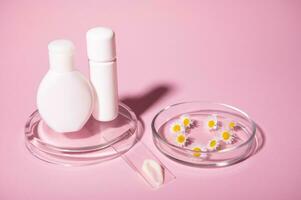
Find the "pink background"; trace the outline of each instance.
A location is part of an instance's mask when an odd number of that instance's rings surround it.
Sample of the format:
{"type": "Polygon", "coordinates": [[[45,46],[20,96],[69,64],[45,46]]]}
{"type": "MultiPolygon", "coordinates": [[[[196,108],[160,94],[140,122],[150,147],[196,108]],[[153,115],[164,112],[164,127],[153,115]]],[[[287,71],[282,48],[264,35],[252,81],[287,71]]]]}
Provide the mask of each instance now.
{"type": "Polygon", "coordinates": [[[300,123],[301,43],[300,2],[291,0],[285,1],[272,0],[244,1],[148,1],[62,1],[58,0],[40,1],[18,1],[1,0],[0,5],[0,89],[1,93],[0,108],[1,133],[0,138],[0,199],[74,199],[151,199],[267,199],[301,199],[301,160],[300,123]],[[61,38],[68,38],[74,41],[77,48],[76,64],[87,76],[88,70],[85,46],[85,33],[89,28],[100,25],[112,27],[116,32],[118,48],[118,66],[120,97],[130,103],[136,102],[133,107],[145,123],[146,128],[142,139],[173,172],[177,177],[176,181],[156,191],[150,189],[120,158],[104,163],[87,167],[69,168],[48,164],[33,157],[24,146],[23,131],[24,124],[27,118],[35,108],[35,97],[38,84],[48,67],[47,45],[50,40],[61,38]],[[180,165],[161,155],[152,143],[150,125],[151,119],[159,109],[169,104],[187,100],[209,100],[228,103],[244,110],[260,125],[266,138],[264,146],[258,153],[242,163],[230,167],[215,169],[201,169],[180,165]]]}

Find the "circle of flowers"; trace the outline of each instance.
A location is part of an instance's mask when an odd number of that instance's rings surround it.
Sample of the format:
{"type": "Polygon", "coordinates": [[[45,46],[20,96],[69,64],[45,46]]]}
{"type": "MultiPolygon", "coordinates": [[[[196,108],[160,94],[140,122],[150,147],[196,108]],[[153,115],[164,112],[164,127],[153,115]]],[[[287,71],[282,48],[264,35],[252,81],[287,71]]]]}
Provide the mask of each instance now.
{"type": "MultiPolygon", "coordinates": [[[[198,157],[205,158],[206,156],[205,152],[215,150],[219,148],[221,143],[229,144],[233,143],[236,137],[233,131],[237,126],[237,122],[230,120],[225,120],[225,126],[221,127],[221,122],[218,121],[217,115],[208,115],[203,124],[205,129],[211,131],[215,131],[219,130],[219,136],[211,138],[208,142],[206,147],[199,145],[193,146],[192,150],[194,151],[193,156],[198,157]]],[[[197,126],[197,121],[192,119],[189,115],[181,115],[178,119],[173,122],[170,127],[170,132],[176,135],[175,139],[178,146],[187,146],[188,143],[192,142],[192,138],[189,135],[189,131],[197,126]]]]}

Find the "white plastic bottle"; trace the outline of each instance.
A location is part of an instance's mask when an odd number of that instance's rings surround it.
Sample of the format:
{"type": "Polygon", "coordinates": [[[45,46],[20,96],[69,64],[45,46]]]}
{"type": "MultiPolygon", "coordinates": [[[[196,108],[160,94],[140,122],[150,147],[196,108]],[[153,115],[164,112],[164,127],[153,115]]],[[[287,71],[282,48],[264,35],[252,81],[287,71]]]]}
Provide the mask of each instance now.
{"type": "Polygon", "coordinates": [[[89,60],[90,70],[90,80],[94,88],[94,92],[95,92],[93,116],[96,120],[101,121],[110,121],[115,119],[118,115],[118,91],[117,76],[116,61],[115,38],[114,33],[111,29],[103,27],[97,27],[89,30],[86,35],[87,43],[87,52],[89,60]]]}
{"type": "Polygon", "coordinates": [[[72,42],[67,40],[56,40],[49,43],[48,47],[49,53],[49,61],[50,69],[42,80],[39,86],[37,96],[37,107],[42,118],[50,128],[58,132],[72,132],[80,130],[85,124],[91,115],[93,108],[93,88],[85,77],[79,72],[74,69],[73,58],[74,50],[74,46],[72,42]]]}

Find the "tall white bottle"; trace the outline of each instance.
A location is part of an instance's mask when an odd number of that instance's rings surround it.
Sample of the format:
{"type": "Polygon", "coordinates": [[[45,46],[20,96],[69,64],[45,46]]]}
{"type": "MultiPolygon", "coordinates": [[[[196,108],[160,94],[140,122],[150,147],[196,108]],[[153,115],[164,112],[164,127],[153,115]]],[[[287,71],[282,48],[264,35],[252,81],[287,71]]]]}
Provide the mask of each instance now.
{"type": "Polygon", "coordinates": [[[117,74],[116,61],[115,38],[114,33],[111,29],[103,27],[96,27],[88,31],[86,35],[87,43],[87,52],[89,60],[90,70],[90,80],[94,88],[95,95],[94,96],[94,109],[92,114],[96,120],[101,121],[110,121],[115,119],[118,115],[118,91],[117,74]]]}
{"type": "Polygon", "coordinates": [[[49,53],[49,61],[50,69],[42,80],[39,86],[37,96],[37,107],[42,118],[50,128],[58,132],[72,132],[80,130],[85,124],[91,115],[93,108],[93,88],[85,77],[79,72],[74,69],[73,58],[74,50],[74,46],[72,42],[67,40],[56,40],[49,43],[48,47],[49,53]]]}

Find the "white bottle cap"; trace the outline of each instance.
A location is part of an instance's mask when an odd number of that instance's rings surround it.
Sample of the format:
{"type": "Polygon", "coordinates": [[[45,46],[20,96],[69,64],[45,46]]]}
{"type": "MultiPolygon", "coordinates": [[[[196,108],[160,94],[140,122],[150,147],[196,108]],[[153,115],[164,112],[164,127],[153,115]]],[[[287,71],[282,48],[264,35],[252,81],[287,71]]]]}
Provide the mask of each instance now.
{"type": "Polygon", "coordinates": [[[115,60],[116,56],[115,43],[115,35],[113,31],[111,29],[103,27],[97,27],[89,30],[86,35],[87,43],[87,52],[89,60],[95,61],[98,62],[107,62],[115,60]]]}
{"type": "Polygon", "coordinates": [[[73,69],[73,59],[74,49],[75,49],[74,45],[71,41],[67,40],[55,40],[53,41],[48,44],[49,58],[50,69],[55,71],[58,72],[63,72],[72,71],[73,69]]]}

